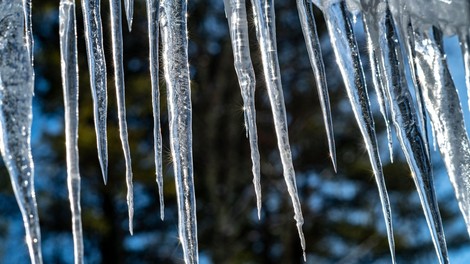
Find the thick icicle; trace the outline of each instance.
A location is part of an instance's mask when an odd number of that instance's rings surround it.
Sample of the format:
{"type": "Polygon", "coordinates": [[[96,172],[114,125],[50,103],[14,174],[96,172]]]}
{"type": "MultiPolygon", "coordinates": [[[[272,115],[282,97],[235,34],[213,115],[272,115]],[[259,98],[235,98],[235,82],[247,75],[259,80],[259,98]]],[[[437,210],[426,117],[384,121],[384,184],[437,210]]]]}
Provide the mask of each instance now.
{"type": "Polygon", "coordinates": [[[321,108],[322,110],[324,123],[327,135],[330,154],[333,165],[335,171],[337,171],[336,154],[333,127],[328,90],[326,79],[326,75],[322,56],[320,42],[319,40],[314,17],[311,0],[297,0],[297,7],[304,37],[311,64],[316,80],[316,85],[320,101],[321,108]]]}
{"type": "Polygon", "coordinates": [[[118,114],[120,137],[125,158],[126,172],[127,196],[129,223],[129,230],[132,235],[133,233],[133,219],[134,211],[132,173],[131,159],[126,118],[125,99],[125,84],[124,80],[123,57],[122,21],[121,10],[121,4],[120,0],[110,0],[110,7],[112,47],[114,74],[115,72],[115,84],[118,110],[118,114]]]}
{"type": "Polygon", "coordinates": [[[232,44],[234,59],[235,70],[236,70],[244,104],[245,125],[249,136],[252,163],[253,181],[257,200],[258,218],[260,218],[261,208],[260,162],[260,157],[258,147],[258,140],[256,124],[255,105],[255,74],[251,60],[248,33],[248,23],[246,9],[245,0],[224,0],[226,16],[227,16],[232,44]]]}
{"type": "Polygon", "coordinates": [[[380,50],[378,49],[379,45],[378,40],[380,18],[383,18],[384,13],[384,9],[386,6],[386,0],[361,0],[363,15],[362,15],[365,33],[366,33],[367,44],[369,53],[369,60],[373,84],[379,103],[379,108],[385,123],[387,134],[390,157],[391,162],[393,162],[393,145],[391,129],[389,118],[389,110],[387,104],[388,99],[385,91],[384,84],[385,81],[381,75],[381,72],[379,68],[381,56],[379,54],[380,50]]]}
{"type": "Polygon", "coordinates": [[[132,29],[133,16],[134,10],[134,0],[124,0],[125,10],[128,27],[129,31],[133,30],[132,29]]]}
{"type": "Polygon", "coordinates": [[[428,154],[420,129],[417,111],[414,106],[412,97],[408,89],[403,65],[404,61],[402,56],[397,34],[391,14],[387,7],[380,29],[379,40],[382,58],[381,68],[383,71],[384,80],[387,80],[386,85],[392,111],[392,116],[400,144],[410,168],[418,193],[433,241],[441,263],[447,262],[447,252],[444,233],[438,206],[434,190],[431,160],[428,154]]]}
{"type": "Polygon", "coordinates": [[[42,263],[40,227],[34,188],[34,166],[31,151],[30,138],[31,134],[33,85],[33,72],[28,45],[25,40],[25,21],[22,0],[0,0],[0,131],[0,149],[5,164],[9,172],[12,186],[22,215],[26,233],[26,241],[32,263],[42,263]]]}
{"type": "MultiPolygon", "coordinates": [[[[432,122],[440,152],[442,156],[455,191],[459,205],[467,225],[467,229],[470,234],[470,144],[464,122],[463,115],[458,95],[448,69],[446,59],[439,46],[440,39],[433,39],[428,32],[416,32],[414,36],[415,55],[414,62],[415,60],[419,80],[422,85],[426,107],[432,122]]],[[[443,252],[442,258],[448,257],[443,252]]]]}
{"type": "Polygon", "coordinates": [[[106,68],[103,46],[102,25],[100,13],[100,0],[82,0],[82,10],[85,29],[86,44],[89,70],[90,74],[90,83],[93,99],[94,115],[94,119],[97,141],[98,154],[104,182],[107,183],[108,156],[107,137],[107,90],[106,83],[107,79],[106,68]]]}
{"type": "Polygon", "coordinates": [[[158,0],[146,0],[147,8],[147,13],[149,37],[149,58],[152,93],[152,104],[154,123],[154,150],[155,154],[156,180],[159,191],[160,211],[161,219],[164,220],[164,199],[163,184],[162,161],[162,142],[160,118],[160,107],[159,78],[159,19],[160,15],[159,2],[158,0]]]}
{"type": "Polygon", "coordinates": [[[363,69],[361,64],[360,57],[349,16],[346,9],[345,2],[341,1],[333,3],[327,4],[320,7],[324,13],[330,38],[345,85],[350,102],[365,143],[376,180],[382,205],[382,209],[384,216],[392,259],[395,262],[395,256],[391,208],[383,174],[382,166],[379,154],[376,135],[373,118],[370,108],[363,69]]]}
{"type": "Polygon", "coordinates": [[[179,237],[182,245],[185,263],[191,264],[198,263],[198,251],[196,213],[196,206],[193,173],[192,140],[192,112],[190,82],[188,58],[187,16],[187,0],[162,0],[160,8],[161,30],[162,36],[164,68],[167,91],[169,114],[170,138],[171,149],[176,187],[179,218],[179,237]]]}
{"type": "Polygon", "coordinates": [[[459,37],[461,47],[462,51],[462,55],[464,62],[465,71],[466,85],[468,98],[468,107],[470,111],[470,30],[469,28],[468,33],[466,31],[464,34],[460,34],[459,37]]]}
{"type": "Polygon", "coordinates": [[[303,252],[304,261],[306,257],[305,252],[305,240],[302,228],[304,222],[297,190],[295,174],[289,142],[287,120],[281,81],[281,77],[277,54],[277,48],[275,30],[275,23],[274,4],[273,0],[252,0],[253,9],[258,40],[260,46],[264,75],[270,100],[278,143],[283,169],[284,177],[294,210],[296,223],[303,252]]]}
{"type": "Polygon", "coordinates": [[[63,91],[64,95],[65,117],[66,150],[67,164],[67,181],[72,218],[72,230],[74,246],[74,259],[76,264],[84,263],[83,240],[81,216],[80,193],[80,182],[78,144],[78,118],[79,114],[78,107],[79,90],[78,73],[77,50],[76,20],[75,11],[75,0],[61,0],[59,11],[60,33],[61,69],[63,91]]]}

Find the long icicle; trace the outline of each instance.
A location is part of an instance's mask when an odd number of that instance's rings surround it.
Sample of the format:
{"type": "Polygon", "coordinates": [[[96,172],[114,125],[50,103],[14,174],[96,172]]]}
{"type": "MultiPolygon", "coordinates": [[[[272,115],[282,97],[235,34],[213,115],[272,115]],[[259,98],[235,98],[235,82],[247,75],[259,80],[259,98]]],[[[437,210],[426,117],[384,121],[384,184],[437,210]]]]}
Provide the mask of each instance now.
{"type": "Polygon", "coordinates": [[[465,78],[466,82],[468,106],[468,107],[470,111],[470,30],[469,28],[468,32],[460,33],[459,36],[460,44],[462,52],[463,61],[464,61],[465,74],[465,78]]]}
{"type": "Polygon", "coordinates": [[[23,0],[23,8],[25,23],[25,37],[27,45],[28,52],[30,57],[31,64],[33,65],[34,55],[34,45],[32,29],[32,0],[23,0]]]}
{"type": "Polygon", "coordinates": [[[387,105],[388,98],[384,88],[384,84],[386,81],[381,74],[379,67],[381,58],[380,54],[378,39],[380,19],[384,17],[386,2],[385,0],[361,0],[361,3],[363,15],[362,16],[369,54],[369,60],[373,85],[379,104],[379,108],[385,123],[387,134],[390,159],[393,164],[393,144],[390,121],[389,118],[389,109],[387,105]]]}
{"type": "Polygon", "coordinates": [[[382,164],[380,159],[373,117],[370,108],[365,79],[360,57],[350,19],[347,13],[345,2],[341,1],[335,3],[327,4],[321,7],[327,22],[327,26],[333,48],[345,85],[346,90],[357,122],[364,140],[377,184],[387,231],[388,239],[393,261],[395,260],[393,230],[391,209],[382,168],[382,164]]]}
{"type": "Polygon", "coordinates": [[[133,191],[131,158],[130,151],[126,118],[125,99],[125,83],[124,78],[123,55],[122,21],[120,0],[110,0],[110,6],[111,28],[113,62],[115,77],[115,83],[118,111],[119,129],[121,141],[125,159],[126,171],[127,197],[129,224],[129,232],[133,235],[133,226],[134,204],[133,200],[134,196],[133,191]]]}
{"type": "Polygon", "coordinates": [[[185,263],[189,264],[198,263],[197,221],[196,220],[196,206],[193,173],[192,140],[192,114],[190,80],[188,58],[187,13],[187,0],[163,0],[161,4],[161,27],[163,50],[163,55],[165,78],[167,86],[167,93],[169,113],[170,141],[176,187],[179,218],[179,237],[182,245],[185,263]]]}
{"type": "Polygon", "coordinates": [[[153,133],[154,137],[154,148],[156,172],[156,180],[159,192],[160,212],[161,219],[164,220],[164,195],[163,184],[162,161],[162,142],[160,118],[160,103],[159,80],[159,19],[160,17],[159,0],[146,0],[147,8],[147,13],[149,37],[149,58],[152,95],[152,104],[154,123],[154,129],[153,133]]]}
{"type": "Polygon", "coordinates": [[[257,202],[258,219],[260,219],[262,199],[261,198],[260,171],[260,156],[258,148],[258,140],[256,124],[255,103],[255,75],[251,59],[248,32],[248,23],[245,2],[245,0],[224,0],[226,14],[229,26],[232,45],[234,58],[234,64],[238,79],[244,104],[245,124],[249,138],[251,152],[253,181],[257,202]]]}
{"type": "Polygon", "coordinates": [[[21,212],[26,233],[26,240],[32,264],[42,263],[40,226],[34,187],[34,167],[31,150],[32,99],[34,87],[33,80],[33,71],[30,54],[25,38],[25,28],[24,7],[21,0],[0,1],[0,48],[0,149],[5,164],[9,172],[14,193],[21,212]]]}
{"type": "Polygon", "coordinates": [[[84,263],[83,239],[81,215],[80,194],[80,186],[81,182],[79,168],[78,139],[78,119],[79,113],[78,104],[79,92],[77,50],[76,18],[75,13],[75,1],[71,0],[61,0],[59,10],[60,38],[61,66],[62,84],[64,96],[65,116],[66,149],[67,165],[67,182],[69,194],[69,199],[72,217],[72,230],[74,246],[74,263],[79,264],[84,263]]]}
{"type": "Polygon", "coordinates": [[[306,45],[310,60],[310,62],[316,81],[316,86],[320,101],[320,105],[322,110],[324,123],[327,136],[330,155],[335,172],[337,171],[336,152],[334,137],[333,122],[332,122],[330,102],[323,59],[313,11],[311,0],[297,0],[297,8],[306,45]]]}
{"type": "Polygon", "coordinates": [[[134,0],[124,0],[124,2],[126,18],[128,26],[128,30],[131,31],[132,29],[133,18],[134,8],[134,0]]]}
{"type": "Polygon", "coordinates": [[[304,221],[297,189],[295,175],[289,141],[287,120],[279,66],[277,52],[277,48],[275,30],[275,23],[274,4],[273,0],[252,0],[253,9],[255,20],[255,24],[262,57],[264,75],[272,110],[274,122],[283,169],[284,177],[294,210],[294,215],[303,253],[304,260],[306,259],[305,250],[305,240],[302,228],[304,221]]]}
{"type": "Polygon", "coordinates": [[[107,134],[107,88],[106,84],[107,80],[106,68],[106,64],[104,55],[103,44],[102,25],[100,13],[100,0],[82,0],[82,10],[85,29],[85,33],[87,53],[90,76],[90,84],[93,98],[94,120],[97,141],[98,155],[102,172],[103,179],[105,184],[107,183],[108,159],[107,134]]]}

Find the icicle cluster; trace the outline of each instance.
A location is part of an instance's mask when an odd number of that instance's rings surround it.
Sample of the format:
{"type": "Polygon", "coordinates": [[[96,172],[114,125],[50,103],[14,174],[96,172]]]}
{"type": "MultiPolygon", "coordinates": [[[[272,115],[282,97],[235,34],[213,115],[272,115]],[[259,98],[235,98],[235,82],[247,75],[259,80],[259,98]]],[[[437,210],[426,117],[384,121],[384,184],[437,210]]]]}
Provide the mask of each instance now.
{"type": "MultiPolygon", "coordinates": [[[[368,94],[363,67],[351,20],[352,13],[361,13],[366,37],[374,89],[386,126],[390,155],[393,161],[391,129],[393,123],[400,145],[408,163],[417,189],[440,263],[448,263],[446,243],[434,189],[427,126],[430,122],[458,201],[470,235],[470,143],[456,89],[448,69],[442,41],[442,36],[457,34],[460,39],[466,75],[466,84],[470,94],[470,2],[463,0],[444,1],[438,0],[297,0],[298,13],[320,100],[333,168],[337,167],[332,119],[324,65],[314,15],[314,5],[323,12],[331,42],[353,112],[364,140],[378,188],[387,231],[392,261],[396,262],[392,221],[392,212],[385,183],[375,127],[368,94]],[[411,83],[405,76],[405,67],[408,63],[412,78],[411,83]]],[[[159,81],[159,31],[161,30],[163,65],[167,90],[171,152],[173,158],[179,216],[179,233],[186,263],[198,263],[197,229],[193,172],[191,94],[188,63],[187,0],[147,0],[149,53],[154,121],[154,132],[156,179],[158,185],[162,220],[164,214],[159,81]]],[[[30,0],[0,0],[0,149],[10,174],[13,187],[23,218],[32,263],[41,263],[39,220],[36,206],[30,140],[33,86],[33,44],[30,0]]],[[[80,176],[78,162],[78,75],[75,0],[61,0],[59,6],[62,83],[64,95],[68,184],[74,243],[75,263],[83,263],[83,247],[80,198],[80,176]]],[[[263,66],[263,71],[272,110],[285,181],[294,209],[294,215],[305,259],[305,241],[302,229],[303,220],[290,147],[282,85],[277,53],[274,0],[251,0],[252,9],[263,66]]],[[[260,163],[254,99],[255,89],[255,76],[249,48],[247,11],[245,0],[223,0],[232,42],[234,62],[244,104],[244,116],[251,152],[253,177],[259,217],[261,210],[260,163]]],[[[99,158],[104,181],[107,182],[107,76],[104,52],[100,0],[82,0],[82,7],[99,158]]],[[[128,188],[129,230],[132,235],[133,201],[132,169],[126,122],[121,5],[121,0],[110,0],[112,55],[118,108],[120,136],[126,164],[126,180],[128,188]]],[[[133,17],[133,0],[124,0],[127,27],[131,30],[133,17]]]]}

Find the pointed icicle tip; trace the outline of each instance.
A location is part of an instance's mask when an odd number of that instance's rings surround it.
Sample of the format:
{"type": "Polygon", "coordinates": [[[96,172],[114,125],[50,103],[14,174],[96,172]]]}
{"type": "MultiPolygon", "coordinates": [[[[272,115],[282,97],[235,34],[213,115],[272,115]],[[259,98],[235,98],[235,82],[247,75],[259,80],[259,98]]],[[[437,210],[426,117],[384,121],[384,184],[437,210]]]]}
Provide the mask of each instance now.
{"type": "Polygon", "coordinates": [[[104,185],[108,185],[107,184],[108,179],[107,166],[106,167],[104,166],[103,165],[101,169],[104,183],[104,185]]]}
{"type": "Polygon", "coordinates": [[[130,31],[131,33],[133,20],[134,6],[134,0],[126,0],[124,1],[126,17],[128,26],[129,33],[130,31]]]}

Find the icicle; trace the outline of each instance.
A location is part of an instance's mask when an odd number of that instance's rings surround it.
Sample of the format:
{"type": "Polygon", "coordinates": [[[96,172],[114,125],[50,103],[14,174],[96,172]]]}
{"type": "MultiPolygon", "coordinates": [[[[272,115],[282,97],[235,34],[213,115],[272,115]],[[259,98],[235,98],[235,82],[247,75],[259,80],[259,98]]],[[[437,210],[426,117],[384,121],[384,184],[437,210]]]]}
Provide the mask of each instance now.
{"type": "Polygon", "coordinates": [[[94,119],[97,141],[98,154],[104,182],[106,185],[108,177],[107,174],[108,158],[106,122],[107,118],[107,114],[106,65],[104,54],[103,45],[102,26],[100,12],[100,0],[82,0],[82,11],[84,19],[87,54],[90,74],[90,84],[92,92],[94,112],[94,119]]]}
{"type": "Polygon", "coordinates": [[[254,95],[255,97],[255,75],[250,55],[250,51],[248,35],[248,25],[245,0],[224,0],[226,14],[228,21],[232,43],[235,69],[237,73],[239,83],[244,104],[244,108],[245,124],[249,137],[251,152],[253,180],[257,201],[258,217],[260,220],[261,206],[260,164],[260,157],[258,149],[258,141],[256,125],[255,104],[254,95]]]}
{"type": "MultiPolygon", "coordinates": [[[[446,59],[439,46],[440,39],[433,39],[428,32],[422,32],[420,33],[415,33],[414,39],[415,51],[415,61],[419,79],[422,85],[426,107],[429,113],[433,126],[436,135],[436,139],[450,178],[456,193],[457,199],[467,225],[467,230],[470,232],[470,144],[464,122],[462,110],[460,104],[458,95],[448,69],[446,59]]],[[[443,252],[442,258],[446,261],[446,252],[443,252]]]]}
{"type": "Polygon", "coordinates": [[[380,29],[379,36],[382,59],[381,68],[385,77],[387,90],[391,106],[393,119],[399,141],[411,171],[431,234],[434,243],[441,263],[446,262],[447,256],[447,252],[444,233],[438,206],[434,190],[431,162],[420,130],[417,112],[413,104],[413,100],[409,91],[403,66],[404,61],[402,56],[397,34],[391,14],[387,7],[380,29]]]}
{"type": "Polygon", "coordinates": [[[363,13],[362,17],[366,36],[369,55],[370,66],[374,89],[378,99],[380,111],[383,117],[387,132],[388,144],[391,162],[393,163],[393,145],[391,129],[389,118],[389,110],[387,106],[387,101],[389,100],[385,91],[383,77],[380,72],[379,66],[381,62],[380,61],[378,37],[378,28],[380,19],[383,17],[386,4],[386,0],[361,0],[362,9],[363,13]]]}
{"type": "Polygon", "coordinates": [[[186,0],[163,0],[160,7],[161,17],[161,26],[163,50],[163,56],[165,77],[167,86],[167,93],[169,113],[170,135],[171,150],[172,154],[177,195],[179,218],[179,235],[183,249],[185,263],[198,263],[198,246],[197,241],[196,206],[193,175],[192,140],[192,113],[188,53],[187,20],[186,16],[187,8],[187,4],[186,0]]]}
{"type": "Polygon", "coordinates": [[[304,260],[306,259],[305,250],[305,240],[302,228],[304,222],[297,190],[296,181],[289,142],[287,120],[281,81],[281,77],[277,55],[277,50],[275,30],[275,23],[274,4],[272,0],[252,0],[253,9],[258,40],[260,46],[264,75],[266,82],[272,110],[276,134],[278,141],[278,146],[280,153],[283,166],[283,172],[288,191],[292,201],[294,209],[296,223],[303,252],[304,260]]]}
{"type": "Polygon", "coordinates": [[[112,36],[113,63],[115,75],[115,80],[119,125],[120,137],[124,154],[126,167],[126,182],[128,191],[127,194],[127,198],[129,222],[129,230],[132,235],[133,233],[133,221],[134,209],[133,194],[132,171],[130,151],[126,118],[125,101],[125,84],[124,80],[123,57],[122,21],[121,14],[121,5],[120,0],[110,0],[110,11],[112,36]]]}
{"type": "Polygon", "coordinates": [[[359,127],[364,139],[376,180],[380,196],[387,231],[388,239],[393,262],[395,260],[393,230],[390,204],[383,174],[381,161],[379,155],[373,118],[370,109],[364,74],[360,59],[360,57],[350,19],[347,13],[345,2],[342,1],[338,2],[324,4],[321,8],[325,16],[332,45],[337,59],[337,63],[341,71],[350,102],[359,127]]]}
{"type": "Polygon", "coordinates": [[[125,10],[128,27],[129,31],[133,30],[132,29],[133,16],[134,10],[134,0],[124,0],[125,10]]]}
{"type": "Polygon", "coordinates": [[[162,141],[160,119],[160,108],[159,101],[160,103],[159,82],[159,12],[159,0],[146,0],[147,8],[147,13],[149,37],[150,69],[152,92],[152,103],[154,123],[154,149],[155,155],[156,177],[156,181],[159,189],[160,211],[161,219],[164,220],[164,199],[163,184],[162,161],[162,141]]]}
{"type": "Polygon", "coordinates": [[[83,240],[81,216],[80,195],[80,179],[79,166],[78,143],[78,99],[79,95],[78,84],[77,40],[76,29],[75,4],[74,0],[61,0],[59,10],[60,32],[61,71],[62,77],[62,85],[64,94],[65,116],[66,149],[67,163],[67,180],[72,218],[72,229],[74,245],[74,258],[76,264],[84,263],[83,240]]]}
{"type": "Polygon", "coordinates": [[[25,26],[24,7],[21,0],[0,1],[0,132],[0,149],[6,166],[9,172],[12,186],[22,215],[26,233],[26,241],[32,263],[42,263],[40,227],[34,188],[34,166],[31,151],[30,138],[31,134],[33,85],[33,72],[31,58],[25,38],[25,26]]]}
{"type": "Polygon", "coordinates": [[[297,7],[305,41],[310,60],[310,63],[316,79],[316,85],[320,101],[321,108],[322,110],[324,123],[327,135],[330,154],[335,172],[337,171],[336,154],[332,119],[331,114],[330,103],[326,78],[320,43],[316,27],[311,1],[307,0],[297,0],[297,7]]]}
{"type": "Polygon", "coordinates": [[[467,92],[468,98],[468,106],[470,111],[470,29],[468,30],[469,31],[459,35],[459,38],[462,51],[462,56],[464,61],[465,73],[467,92]]]}

